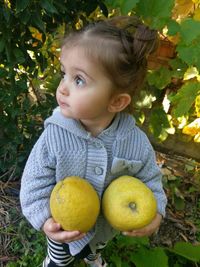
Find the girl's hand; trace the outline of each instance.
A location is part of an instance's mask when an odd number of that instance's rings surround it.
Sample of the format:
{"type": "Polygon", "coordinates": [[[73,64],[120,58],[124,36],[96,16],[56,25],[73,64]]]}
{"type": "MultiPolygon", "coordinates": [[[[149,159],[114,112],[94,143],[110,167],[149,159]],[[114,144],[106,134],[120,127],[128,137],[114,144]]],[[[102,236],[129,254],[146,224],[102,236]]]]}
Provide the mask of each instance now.
{"type": "Polygon", "coordinates": [[[135,237],[149,236],[156,232],[159,228],[160,224],[162,220],[162,214],[161,216],[158,212],[155,217],[151,223],[144,227],[139,229],[133,230],[134,231],[123,232],[124,235],[135,237]]]}
{"type": "Polygon", "coordinates": [[[48,237],[55,241],[62,243],[68,243],[73,241],[78,240],[84,237],[85,235],[85,233],[80,233],[80,231],[65,231],[61,229],[61,225],[60,224],[55,222],[53,218],[52,217],[48,219],[47,219],[42,228],[44,232],[47,236],[48,237]]]}

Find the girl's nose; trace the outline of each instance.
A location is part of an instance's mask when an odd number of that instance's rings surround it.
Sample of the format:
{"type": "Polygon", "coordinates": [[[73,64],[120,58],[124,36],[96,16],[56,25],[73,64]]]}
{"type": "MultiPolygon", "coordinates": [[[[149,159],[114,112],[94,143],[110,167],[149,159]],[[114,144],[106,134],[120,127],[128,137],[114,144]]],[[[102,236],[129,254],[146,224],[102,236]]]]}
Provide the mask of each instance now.
{"type": "Polygon", "coordinates": [[[61,94],[66,96],[69,95],[69,91],[66,81],[63,80],[61,83],[60,88],[60,92],[61,94]]]}

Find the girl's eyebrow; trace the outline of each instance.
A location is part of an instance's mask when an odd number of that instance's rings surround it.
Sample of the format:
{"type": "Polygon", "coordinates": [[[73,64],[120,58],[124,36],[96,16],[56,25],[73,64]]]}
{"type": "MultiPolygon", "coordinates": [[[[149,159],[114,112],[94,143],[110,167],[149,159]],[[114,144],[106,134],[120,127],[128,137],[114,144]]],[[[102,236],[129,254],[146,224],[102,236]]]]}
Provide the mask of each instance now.
{"type": "Polygon", "coordinates": [[[89,79],[94,80],[91,76],[82,69],[81,69],[77,67],[73,68],[77,71],[79,71],[85,74],[89,79]]]}
{"type": "MultiPolygon", "coordinates": [[[[76,71],[79,71],[83,73],[85,74],[83,75],[85,75],[90,79],[94,81],[94,78],[90,77],[92,76],[90,75],[82,69],[78,67],[74,67],[75,72],[76,71]]],[[[61,68],[63,68],[65,70],[64,64],[61,62],[61,59],[60,62],[61,68]]]]}

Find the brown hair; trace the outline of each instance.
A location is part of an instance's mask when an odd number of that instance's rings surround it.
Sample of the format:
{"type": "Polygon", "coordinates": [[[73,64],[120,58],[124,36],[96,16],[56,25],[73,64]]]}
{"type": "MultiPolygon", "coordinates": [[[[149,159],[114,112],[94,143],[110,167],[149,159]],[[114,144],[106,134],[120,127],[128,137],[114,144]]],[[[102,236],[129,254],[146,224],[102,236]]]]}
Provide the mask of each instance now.
{"type": "MultiPolygon", "coordinates": [[[[147,69],[147,55],[153,52],[157,46],[158,43],[157,32],[144,25],[137,17],[133,16],[131,17],[125,16],[123,17],[117,17],[96,23],[92,23],[78,31],[73,32],[66,37],[63,42],[63,47],[80,46],[84,48],[88,56],[96,60],[99,67],[101,67],[113,84],[115,89],[129,94],[133,98],[141,87],[145,78],[147,69]]],[[[128,112],[132,112],[132,103],[127,110],[128,112]]]]}

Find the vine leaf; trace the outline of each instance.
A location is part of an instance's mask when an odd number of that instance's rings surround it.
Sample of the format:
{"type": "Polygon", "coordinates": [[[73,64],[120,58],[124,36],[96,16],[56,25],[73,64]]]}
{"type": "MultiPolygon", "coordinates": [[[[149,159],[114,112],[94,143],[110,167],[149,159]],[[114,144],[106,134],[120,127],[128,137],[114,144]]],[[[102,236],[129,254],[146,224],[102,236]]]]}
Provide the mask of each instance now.
{"type": "Polygon", "coordinates": [[[200,91],[200,84],[197,82],[187,82],[189,83],[184,84],[179,90],[176,95],[172,96],[173,95],[169,96],[169,100],[171,101],[174,106],[173,111],[174,116],[177,117],[183,116],[187,114],[192,106],[196,98],[200,91]]]}
{"type": "Polygon", "coordinates": [[[185,258],[191,260],[195,262],[199,262],[200,260],[200,246],[195,246],[189,243],[183,242],[180,242],[176,243],[173,249],[168,249],[168,250],[185,258]]]}
{"type": "Polygon", "coordinates": [[[191,44],[193,41],[198,39],[199,36],[200,38],[200,30],[199,32],[200,25],[200,21],[196,21],[194,20],[189,18],[189,19],[184,20],[181,24],[180,30],[181,42],[183,42],[187,45],[191,44]]]}
{"type": "Polygon", "coordinates": [[[154,28],[159,29],[161,29],[171,17],[171,12],[174,5],[175,0],[167,0],[169,1],[161,0],[148,0],[148,2],[145,0],[140,0],[140,1],[137,6],[137,10],[139,14],[142,14],[143,18],[148,21],[150,25],[154,28]]]}
{"type": "Polygon", "coordinates": [[[158,247],[158,248],[151,249],[151,250],[144,247],[141,247],[137,253],[132,253],[131,257],[131,261],[137,266],[135,267],[160,267],[160,266],[164,267],[168,267],[168,258],[164,250],[164,249],[158,247]]]}
{"type": "Polygon", "coordinates": [[[153,109],[150,115],[149,124],[149,128],[152,134],[157,138],[163,141],[164,140],[166,139],[168,135],[167,130],[169,130],[171,126],[166,113],[165,112],[162,107],[157,107],[153,109]]]}
{"type": "Polygon", "coordinates": [[[105,3],[109,6],[116,8],[118,8],[119,7],[123,15],[125,15],[134,8],[139,1],[140,0],[106,0],[105,3]]]}
{"type": "Polygon", "coordinates": [[[147,76],[147,80],[150,85],[153,85],[160,89],[164,89],[171,81],[172,73],[171,71],[164,67],[161,67],[159,70],[155,71],[149,72],[147,76]]]}
{"type": "Polygon", "coordinates": [[[187,65],[192,66],[192,65],[195,66],[200,69],[200,56],[199,58],[200,50],[200,43],[198,42],[194,42],[194,44],[188,45],[188,46],[182,43],[179,44],[176,49],[178,53],[179,58],[183,60],[187,65]]]}
{"type": "Polygon", "coordinates": [[[121,1],[121,8],[120,6],[122,13],[122,14],[126,14],[134,8],[139,1],[140,0],[125,0],[121,1]]]}

